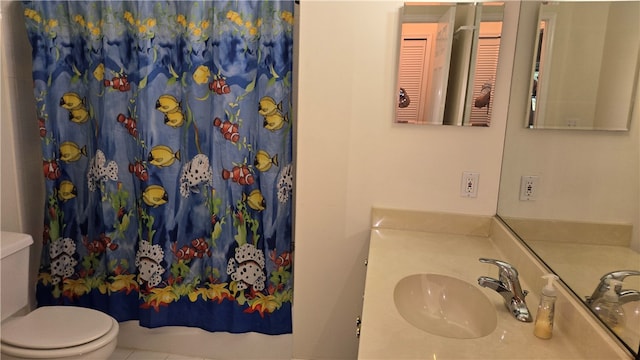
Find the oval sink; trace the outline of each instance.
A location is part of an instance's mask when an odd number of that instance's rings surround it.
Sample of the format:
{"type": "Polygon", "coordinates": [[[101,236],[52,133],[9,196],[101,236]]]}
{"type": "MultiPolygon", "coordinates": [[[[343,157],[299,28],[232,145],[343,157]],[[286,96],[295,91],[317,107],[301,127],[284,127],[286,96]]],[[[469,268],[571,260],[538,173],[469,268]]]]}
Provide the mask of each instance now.
{"type": "Polygon", "coordinates": [[[412,325],[431,334],[450,338],[465,339],[479,338],[489,334],[497,327],[497,314],[494,306],[484,294],[475,286],[459,279],[443,275],[433,274],[414,274],[401,279],[396,285],[394,292],[394,301],[397,309],[403,318],[412,325]]]}

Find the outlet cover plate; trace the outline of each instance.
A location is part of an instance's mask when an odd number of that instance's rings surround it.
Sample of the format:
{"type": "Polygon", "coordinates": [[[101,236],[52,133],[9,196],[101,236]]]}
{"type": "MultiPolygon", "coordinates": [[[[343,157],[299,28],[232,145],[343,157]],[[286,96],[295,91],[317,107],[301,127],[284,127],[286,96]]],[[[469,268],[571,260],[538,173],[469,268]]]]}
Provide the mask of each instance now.
{"type": "Polygon", "coordinates": [[[460,196],[462,197],[477,198],[479,179],[479,173],[465,171],[462,175],[461,183],[460,196]]]}
{"type": "Polygon", "coordinates": [[[521,201],[529,201],[536,200],[537,195],[538,191],[538,183],[539,179],[538,176],[531,175],[529,176],[521,176],[520,193],[519,197],[521,201]]]}

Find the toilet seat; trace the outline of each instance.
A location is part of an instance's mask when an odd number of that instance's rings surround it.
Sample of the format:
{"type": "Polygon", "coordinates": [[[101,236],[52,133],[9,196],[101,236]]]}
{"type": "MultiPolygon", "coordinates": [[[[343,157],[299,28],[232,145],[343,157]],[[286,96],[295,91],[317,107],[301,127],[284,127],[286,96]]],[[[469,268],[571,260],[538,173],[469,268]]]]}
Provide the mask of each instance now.
{"type": "Polygon", "coordinates": [[[51,306],[39,308],[24,316],[3,323],[1,337],[2,354],[23,358],[38,358],[49,359],[59,357],[68,357],[77,354],[85,354],[107,346],[115,348],[119,327],[117,321],[108,315],[96,310],[78,307],[66,306],[51,306]]]}
{"type": "Polygon", "coordinates": [[[25,316],[8,322],[2,328],[2,342],[13,346],[31,349],[53,349],[73,347],[87,343],[104,336],[112,327],[112,319],[107,315],[96,310],[86,308],[62,306],[40,307],[25,316]]]}

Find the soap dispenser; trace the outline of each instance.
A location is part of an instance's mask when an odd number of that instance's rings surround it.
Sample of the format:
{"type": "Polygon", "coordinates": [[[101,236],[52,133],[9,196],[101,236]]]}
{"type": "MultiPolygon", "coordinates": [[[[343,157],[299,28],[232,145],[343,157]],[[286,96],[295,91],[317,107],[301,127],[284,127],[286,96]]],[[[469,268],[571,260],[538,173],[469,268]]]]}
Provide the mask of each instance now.
{"type": "Polygon", "coordinates": [[[554,281],[558,280],[557,276],[553,274],[546,274],[548,275],[541,276],[547,280],[547,284],[542,289],[538,308],[534,325],[534,335],[541,339],[550,339],[552,336],[553,326],[556,295],[556,291],[553,285],[554,281]]]}
{"type": "Polygon", "coordinates": [[[603,296],[593,302],[591,306],[596,315],[612,330],[620,337],[625,324],[625,313],[619,302],[619,296],[615,289],[621,287],[622,282],[614,279],[608,279],[607,283],[609,286],[607,290],[603,296]]]}

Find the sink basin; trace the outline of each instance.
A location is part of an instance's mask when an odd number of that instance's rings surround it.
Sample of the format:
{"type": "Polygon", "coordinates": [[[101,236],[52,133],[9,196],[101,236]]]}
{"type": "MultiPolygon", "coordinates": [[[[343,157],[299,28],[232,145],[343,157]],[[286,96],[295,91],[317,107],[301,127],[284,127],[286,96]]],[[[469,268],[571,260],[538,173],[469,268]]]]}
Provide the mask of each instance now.
{"type": "Polygon", "coordinates": [[[415,274],[403,278],[395,285],[394,296],[395,306],[402,317],[412,325],[431,334],[450,338],[465,339],[479,338],[489,334],[497,327],[497,315],[495,307],[483,293],[474,285],[453,277],[435,274],[415,274]]]}

